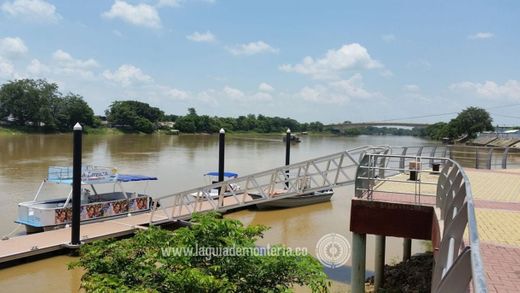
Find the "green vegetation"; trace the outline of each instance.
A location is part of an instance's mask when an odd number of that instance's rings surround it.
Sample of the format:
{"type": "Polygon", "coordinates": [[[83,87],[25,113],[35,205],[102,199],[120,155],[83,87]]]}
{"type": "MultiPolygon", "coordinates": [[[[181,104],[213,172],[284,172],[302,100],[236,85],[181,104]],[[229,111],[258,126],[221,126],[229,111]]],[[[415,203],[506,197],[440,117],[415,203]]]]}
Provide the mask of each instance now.
{"type": "Polygon", "coordinates": [[[0,120],[11,120],[13,125],[21,130],[25,128],[36,129],[47,132],[62,131],[69,131],[74,123],[79,122],[87,126],[96,126],[93,110],[88,105],[81,96],[70,93],[64,96],[59,92],[56,84],[41,80],[21,79],[23,80],[12,81],[5,84],[0,87],[0,120]]]}
{"type": "Polygon", "coordinates": [[[239,255],[220,255],[214,253],[210,256],[187,252],[201,251],[202,248],[223,249],[232,247],[244,251],[255,248],[255,243],[267,228],[263,226],[252,226],[244,227],[240,221],[228,219],[219,219],[216,213],[194,215],[191,226],[172,231],[152,227],[144,231],[138,232],[134,237],[122,240],[109,240],[99,241],[81,246],[79,262],[71,264],[70,268],[81,267],[85,269],[81,284],[87,292],[291,292],[294,285],[307,286],[314,292],[327,292],[329,284],[319,262],[309,255],[289,254],[289,249],[279,246],[279,255],[264,255],[243,253],[239,255]],[[174,254],[175,248],[181,249],[174,254]]]}
{"type": "MultiPolygon", "coordinates": [[[[4,126],[0,133],[49,132],[68,132],[76,122],[80,122],[88,132],[101,134],[106,133],[133,133],[137,132],[152,133],[161,128],[161,122],[168,121],[175,122],[174,128],[183,133],[217,133],[221,127],[232,132],[265,133],[277,133],[284,132],[288,128],[295,132],[333,133],[333,130],[320,122],[302,123],[290,118],[272,117],[250,114],[236,118],[199,115],[194,108],[189,108],[187,115],[167,115],[160,109],[143,102],[127,100],[113,102],[105,112],[108,125],[120,131],[107,131],[100,127],[102,123],[100,118],[94,116],[93,111],[81,96],[71,93],[63,96],[58,90],[58,85],[42,80],[22,79],[8,82],[0,87],[0,121],[4,126]]],[[[491,117],[486,110],[475,107],[469,107],[448,123],[439,122],[426,128],[403,129],[405,128],[370,127],[346,129],[342,134],[350,136],[363,135],[404,135],[428,137],[435,140],[446,138],[454,139],[466,135],[470,138],[474,138],[479,131],[493,130],[491,117]]],[[[163,124],[163,128],[167,131],[171,130],[163,124]]]]}
{"type": "Polygon", "coordinates": [[[155,107],[151,107],[149,104],[137,101],[114,101],[106,112],[107,120],[115,126],[139,131],[146,133],[153,133],[157,128],[157,123],[164,118],[164,112],[155,107]]]}
{"type": "Polygon", "coordinates": [[[492,119],[487,111],[484,109],[476,107],[470,107],[459,113],[457,117],[453,119],[448,123],[441,122],[431,125],[426,128],[426,135],[431,138],[437,140],[445,138],[454,139],[466,135],[470,138],[475,138],[478,132],[493,130],[492,119]]]}
{"type": "Polygon", "coordinates": [[[198,115],[194,108],[189,108],[187,115],[177,117],[175,127],[184,133],[217,133],[221,127],[229,131],[238,131],[264,133],[284,132],[289,128],[294,132],[305,131],[318,132],[322,132],[326,129],[323,124],[319,122],[301,123],[291,118],[269,117],[262,115],[257,116],[252,114],[245,116],[239,116],[238,118],[224,117],[211,117],[207,115],[198,115]]]}

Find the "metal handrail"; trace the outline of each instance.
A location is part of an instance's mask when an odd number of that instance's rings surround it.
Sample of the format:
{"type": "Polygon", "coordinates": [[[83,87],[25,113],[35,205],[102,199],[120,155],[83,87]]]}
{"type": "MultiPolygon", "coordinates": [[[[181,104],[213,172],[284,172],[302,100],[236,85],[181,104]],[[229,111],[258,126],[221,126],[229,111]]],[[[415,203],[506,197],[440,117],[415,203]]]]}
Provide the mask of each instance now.
{"type": "MultiPolygon", "coordinates": [[[[440,249],[435,258],[435,264],[432,276],[432,292],[444,292],[448,289],[454,292],[465,291],[472,280],[473,292],[487,292],[486,278],[480,253],[480,245],[473,198],[470,182],[461,165],[454,160],[447,158],[420,156],[406,156],[386,154],[367,154],[360,162],[356,178],[356,197],[365,197],[369,200],[373,199],[373,190],[375,183],[381,179],[371,175],[376,174],[381,161],[385,161],[388,165],[391,159],[411,159],[428,161],[429,160],[443,161],[444,165],[437,181],[436,200],[435,207],[439,210],[440,216],[439,222],[442,226],[440,249]],[[467,226],[469,241],[468,245],[462,249],[462,237],[467,226]]],[[[401,171],[406,171],[405,167],[401,171]]]]}
{"type": "Polygon", "coordinates": [[[191,217],[193,213],[212,210],[221,211],[252,205],[313,192],[321,191],[353,183],[355,179],[355,172],[359,164],[359,160],[367,153],[374,153],[385,152],[390,148],[387,146],[363,146],[337,153],[289,165],[196,188],[155,198],[150,217],[149,223],[154,224],[179,219],[186,219],[191,217]],[[156,212],[161,211],[163,216],[156,218],[156,212]],[[240,185],[240,189],[232,188],[240,185]]]}

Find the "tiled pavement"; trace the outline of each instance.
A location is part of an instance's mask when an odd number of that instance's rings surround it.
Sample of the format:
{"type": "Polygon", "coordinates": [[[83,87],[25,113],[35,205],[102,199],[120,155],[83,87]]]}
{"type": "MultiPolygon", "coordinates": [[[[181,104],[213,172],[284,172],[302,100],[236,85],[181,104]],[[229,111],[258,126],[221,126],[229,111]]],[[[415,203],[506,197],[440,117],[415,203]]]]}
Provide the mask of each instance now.
{"type": "MultiPolygon", "coordinates": [[[[476,212],[479,235],[481,243],[481,252],[487,277],[489,292],[520,292],[520,173],[515,170],[504,170],[498,171],[480,170],[464,168],[469,178],[475,201],[476,212]]],[[[404,201],[409,202],[415,200],[413,195],[402,195],[391,193],[402,191],[413,193],[416,188],[413,184],[407,184],[392,182],[385,182],[374,194],[374,199],[384,199],[390,201],[404,201]]],[[[430,182],[436,182],[435,175],[428,174],[421,179],[430,182]]],[[[423,185],[422,190],[427,193],[434,193],[434,186],[423,185]]],[[[420,201],[424,204],[433,204],[432,198],[422,197],[420,201]]],[[[406,180],[406,175],[400,175],[398,180],[406,180]]]]}

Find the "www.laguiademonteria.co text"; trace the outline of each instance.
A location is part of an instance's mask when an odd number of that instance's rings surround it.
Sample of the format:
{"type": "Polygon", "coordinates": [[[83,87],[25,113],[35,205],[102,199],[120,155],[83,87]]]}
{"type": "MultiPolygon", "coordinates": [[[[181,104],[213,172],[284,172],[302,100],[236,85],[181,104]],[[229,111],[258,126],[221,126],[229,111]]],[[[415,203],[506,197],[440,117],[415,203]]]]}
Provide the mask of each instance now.
{"type": "Polygon", "coordinates": [[[234,246],[224,247],[200,247],[196,244],[195,247],[165,247],[161,248],[162,257],[191,256],[204,257],[209,260],[214,257],[225,257],[229,256],[233,257],[248,256],[301,256],[308,255],[308,250],[304,247],[299,247],[293,248],[276,246],[272,247],[268,245],[265,247],[238,247],[234,246]]]}

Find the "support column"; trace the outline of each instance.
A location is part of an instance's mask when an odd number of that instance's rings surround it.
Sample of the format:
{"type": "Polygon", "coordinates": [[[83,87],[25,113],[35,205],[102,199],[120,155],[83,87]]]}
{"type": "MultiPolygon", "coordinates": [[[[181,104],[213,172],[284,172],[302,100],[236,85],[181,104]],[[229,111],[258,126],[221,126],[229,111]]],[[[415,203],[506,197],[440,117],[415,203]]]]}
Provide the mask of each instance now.
{"type": "Polygon", "coordinates": [[[364,287],[365,279],[366,253],[366,234],[353,233],[352,240],[352,278],[351,285],[352,293],[363,293],[365,290],[365,285],[364,287]]]}
{"type": "Polygon", "coordinates": [[[404,238],[403,245],[403,261],[409,260],[411,256],[412,240],[413,239],[408,238],[404,238]]]}
{"type": "Polygon", "coordinates": [[[73,172],[72,195],[72,215],[71,238],[71,246],[78,246],[81,244],[80,239],[80,216],[81,194],[81,180],[82,158],[82,126],[77,122],[73,128],[73,172]]]}
{"type": "Polygon", "coordinates": [[[374,288],[376,293],[384,284],[384,275],[385,255],[386,237],[382,235],[376,235],[375,250],[375,269],[374,288]]]}

